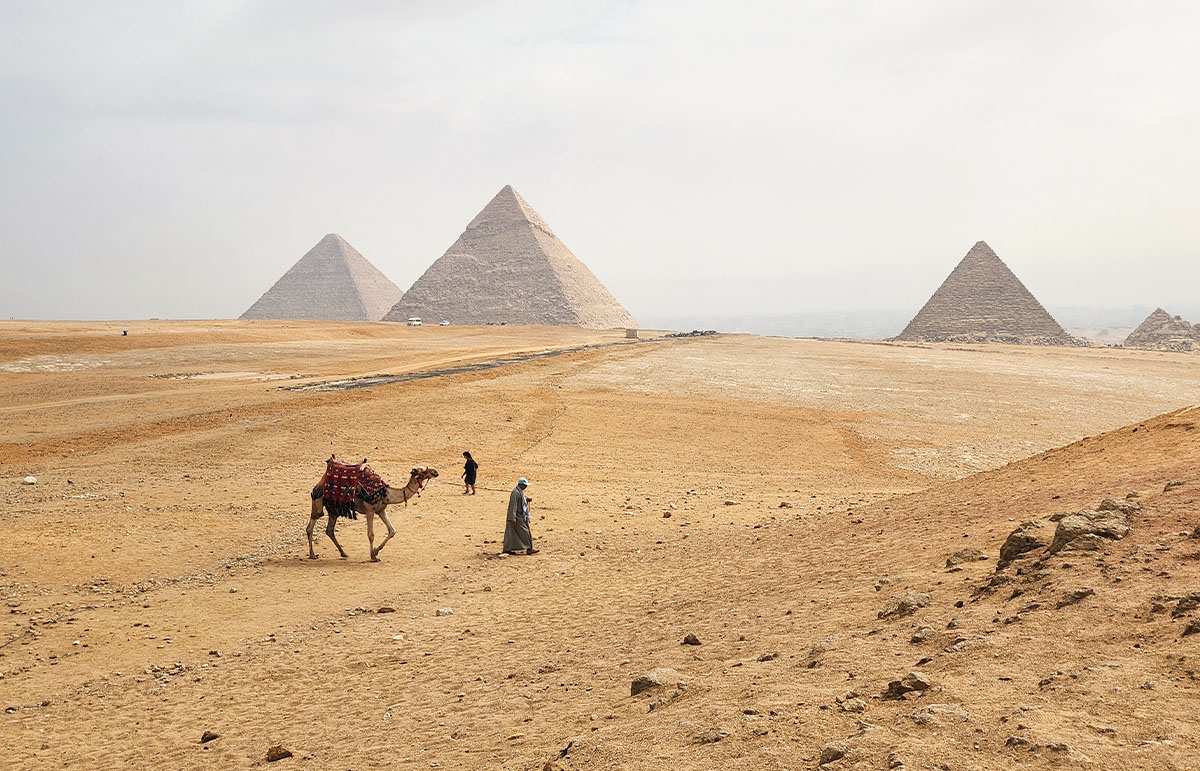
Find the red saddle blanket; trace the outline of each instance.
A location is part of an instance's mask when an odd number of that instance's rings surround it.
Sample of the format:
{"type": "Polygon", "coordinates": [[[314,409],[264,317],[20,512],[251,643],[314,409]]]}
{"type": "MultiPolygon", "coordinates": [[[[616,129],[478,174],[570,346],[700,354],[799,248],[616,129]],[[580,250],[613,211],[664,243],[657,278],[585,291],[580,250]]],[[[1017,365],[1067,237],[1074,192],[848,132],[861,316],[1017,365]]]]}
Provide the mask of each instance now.
{"type": "Polygon", "coordinates": [[[314,492],[320,491],[326,511],[333,516],[357,519],[357,514],[352,507],[356,497],[370,503],[375,503],[386,494],[387,483],[365,463],[359,464],[348,464],[331,458],[327,463],[326,472],[314,492]]]}

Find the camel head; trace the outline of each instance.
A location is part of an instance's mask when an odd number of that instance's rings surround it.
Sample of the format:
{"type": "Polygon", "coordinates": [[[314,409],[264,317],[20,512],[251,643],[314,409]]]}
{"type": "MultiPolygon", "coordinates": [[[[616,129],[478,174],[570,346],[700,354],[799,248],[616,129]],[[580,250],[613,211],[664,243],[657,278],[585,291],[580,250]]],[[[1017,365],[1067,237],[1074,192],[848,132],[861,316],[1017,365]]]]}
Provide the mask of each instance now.
{"type": "Polygon", "coordinates": [[[437,470],[431,467],[423,466],[419,467],[415,467],[411,470],[410,481],[414,479],[421,481],[423,483],[429,479],[438,477],[439,475],[437,470]]]}

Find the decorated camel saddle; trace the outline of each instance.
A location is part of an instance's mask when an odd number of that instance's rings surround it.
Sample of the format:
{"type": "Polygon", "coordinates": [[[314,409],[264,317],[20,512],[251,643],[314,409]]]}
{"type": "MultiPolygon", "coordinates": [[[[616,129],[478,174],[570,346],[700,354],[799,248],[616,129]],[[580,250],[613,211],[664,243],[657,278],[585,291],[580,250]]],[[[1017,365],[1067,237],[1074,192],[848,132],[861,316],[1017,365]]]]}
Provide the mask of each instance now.
{"type": "Polygon", "coordinates": [[[387,484],[367,463],[365,459],[361,464],[345,463],[331,456],[327,461],[326,472],[312,492],[313,499],[322,498],[327,512],[330,516],[358,519],[353,504],[356,497],[368,503],[374,503],[386,496],[387,484]]]}

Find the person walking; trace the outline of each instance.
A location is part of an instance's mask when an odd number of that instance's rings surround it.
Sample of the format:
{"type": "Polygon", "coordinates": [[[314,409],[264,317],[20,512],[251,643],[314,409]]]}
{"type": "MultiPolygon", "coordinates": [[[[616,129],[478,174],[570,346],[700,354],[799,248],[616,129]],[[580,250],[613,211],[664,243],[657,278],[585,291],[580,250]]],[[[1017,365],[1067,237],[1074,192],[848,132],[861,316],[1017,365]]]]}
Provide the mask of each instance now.
{"type": "Polygon", "coordinates": [[[522,550],[529,555],[535,554],[539,551],[534,548],[530,527],[529,503],[531,499],[524,493],[529,484],[527,479],[520,478],[515,488],[511,491],[508,507],[503,549],[504,554],[515,554],[522,550]]]}
{"type": "Polygon", "coordinates": [[[474,495],[478,465],[474,460],[469,451],[463,451],[463,456],[466,460],[464,464],[464,473],[461,475],[464,481],[464,488],[463,495],[474,495]]]}

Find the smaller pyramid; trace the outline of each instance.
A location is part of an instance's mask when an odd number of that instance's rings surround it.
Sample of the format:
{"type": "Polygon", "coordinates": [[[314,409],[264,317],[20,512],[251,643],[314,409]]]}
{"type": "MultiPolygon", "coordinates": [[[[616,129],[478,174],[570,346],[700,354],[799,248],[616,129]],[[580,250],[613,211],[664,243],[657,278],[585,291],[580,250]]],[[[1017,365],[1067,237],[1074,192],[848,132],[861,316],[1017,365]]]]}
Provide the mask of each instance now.
{"type": "Polygon", "coordinates": [[[979,240],[965,256],[924,306],[895,340],[959,342],[995,342],[1052,345],[1079,345],[1077,341],[1062,328],[987,244],[979,240]]]}
{"type": "Polygon", "coordinates": [[[292,319],[346,321],[379,321],[402,296],[403,292],[339,235],[331,233],[325,236],[274,284],[263,296],[241,315],[241,319],[292,319]]]}
{"type": "Polygon", "coordinates": [[[574,326],[590,328],[638,327],[637,323],[587,267],[563,244],[537,212],[510,186],[504,186],[470,223],[454,244],[430,266],[383,319],[402,322],[411,317],[462,324],[510,324],[574,326]]]}
{"type": "Polygon", "coordinates": [[[1200,324],[1193,325],[1179,316],[1172,316],[1162,308],[1157,308],[1124,340],[1123,347],[1159,350],[1188,351],[1200,351],[1200,324]]]}

